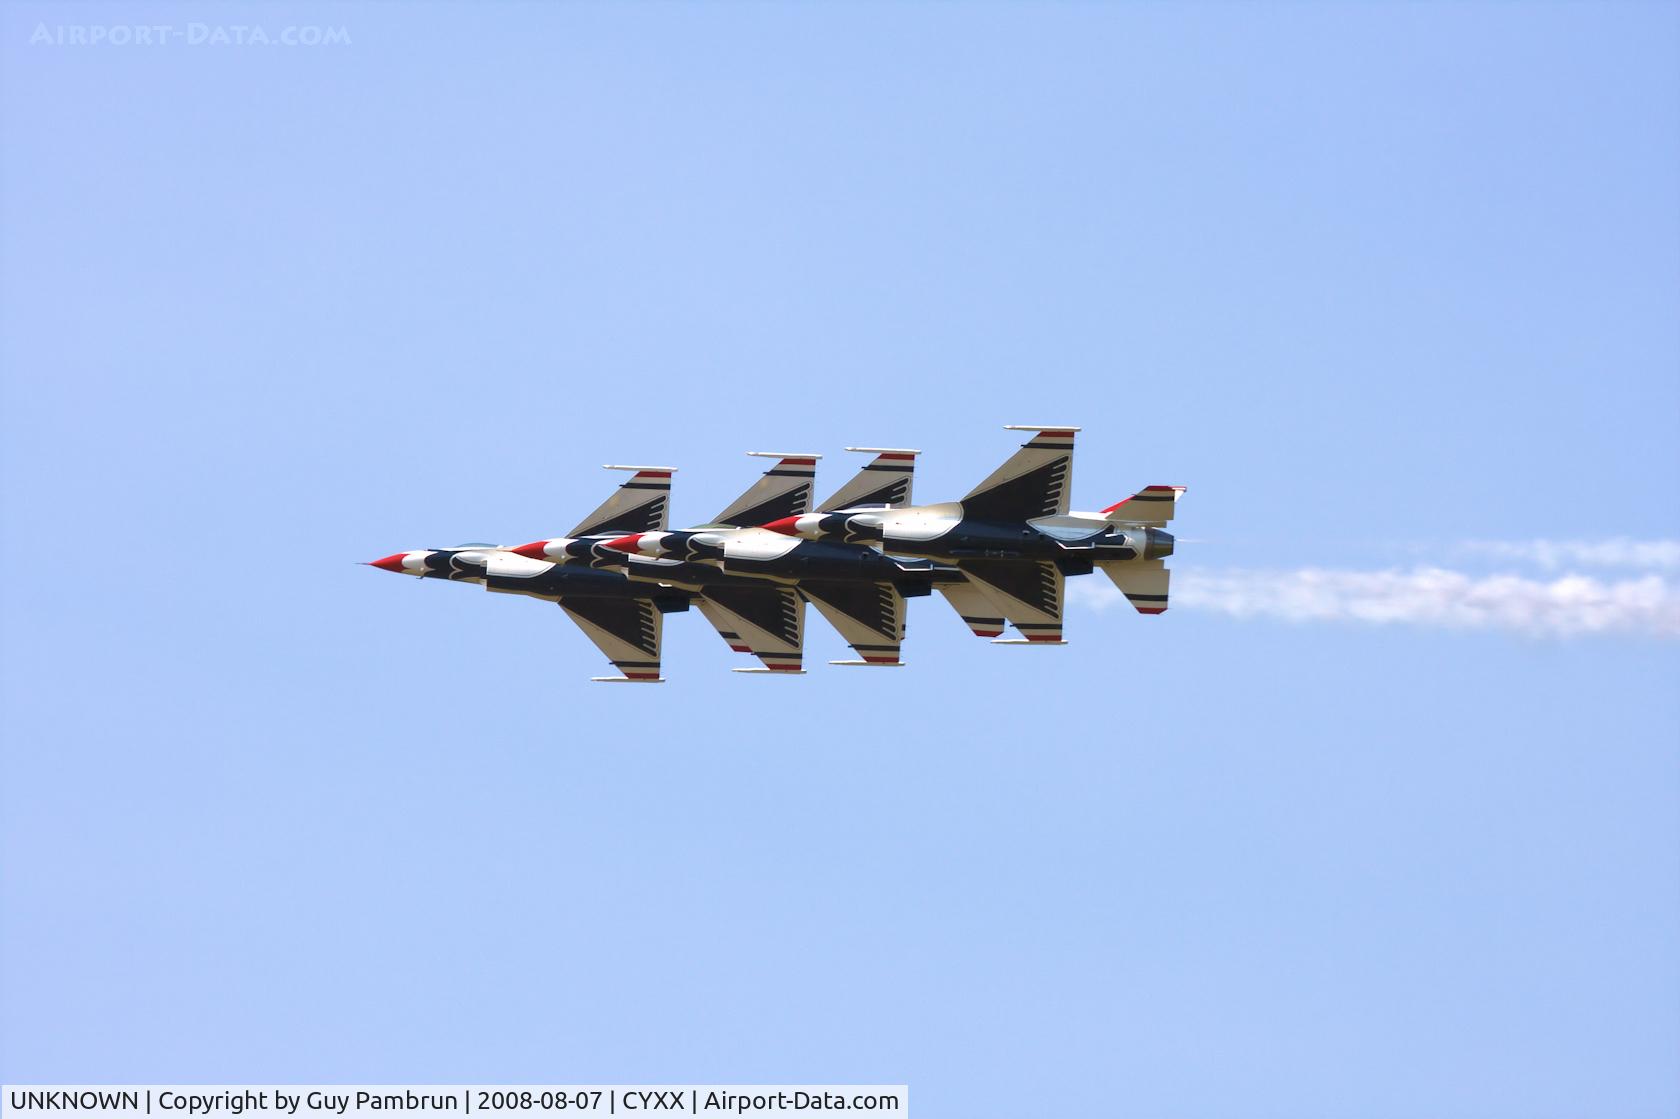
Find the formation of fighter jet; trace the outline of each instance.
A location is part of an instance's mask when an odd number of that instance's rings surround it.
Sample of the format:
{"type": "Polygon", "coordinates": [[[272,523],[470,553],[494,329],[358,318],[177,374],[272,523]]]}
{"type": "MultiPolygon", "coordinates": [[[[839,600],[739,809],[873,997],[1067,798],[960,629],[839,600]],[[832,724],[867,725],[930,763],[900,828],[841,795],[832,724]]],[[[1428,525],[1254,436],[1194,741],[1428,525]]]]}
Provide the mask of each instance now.
{"type": "Polygon", "coordinates": [[[394,553],[369,565],[405,575],[481,584],[491,592],[523,595],[559,604],[620,672],[599,682],[662,682],[662,616],[694,607],[735,652],[752,654],[763,666],[734,671],[802,674],[805,603],[814,605],[858,655],[836,665],[899,666],[906,627],[906,599],[940,593],[974,634],[1001,644],[1061,645],[1065,578],[1103,570],[1141,614],[1160,614],[1167,609],[1173,537],[1164,530],[1185,487],[1153,485],[1097,513],[1068,511],[1075,427],[1008,427],[1033,433],[1023,447],[959,502],[911,505],[917,450],[849,447],[873,456],[854,478],[813,509],[813,485],[818,454],[750,452],[775,464],[711,522],[678,531],[668,528],[671,466],[606,466],[632,476],[568,534],[512,547],[481,544],[394,553]],[[1003,639],[1006,622],[1022,637],[1003,639]]]}

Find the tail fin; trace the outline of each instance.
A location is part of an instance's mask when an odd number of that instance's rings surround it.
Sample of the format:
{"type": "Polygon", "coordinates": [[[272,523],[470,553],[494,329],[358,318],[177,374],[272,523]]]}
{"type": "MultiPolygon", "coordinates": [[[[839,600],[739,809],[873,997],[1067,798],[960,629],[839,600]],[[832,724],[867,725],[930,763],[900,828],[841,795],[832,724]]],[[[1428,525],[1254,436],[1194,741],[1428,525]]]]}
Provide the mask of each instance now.
{"type": "Polygon", "coordinates": [[[1016,453],[962,500],[965,515],[976,519],[1010,522],[1067,514],[1069,506],[1071,463],[1076,427],[1043,427],[1010,425],[1006,430],[1034,431],[1034,436],[1016,453]]]}
{"type": "Polygon", "coordinates": [[[847,451],[873,453],[877,456],[838,491],[818,506],[819,513],[864,506],[903,506],[911,503],[913,477],[918,450],[883,448],[847,447],[847,451]]]}
{"type": "Polygon", "coordinates": [[[1160,560],[1140,562],[1134,561],[1100,564],[1104,571],[1140,613],[1153,615],[1163,613],[1168,607],[1170,572],[1160,560]]]}
{"type": "Polygon", "coordinates": [[[664,531],[668,528],[668,497],[675,468],[608,465],[604,469],[634,471],[632,477],[618,488],[607,500],[568,534],[572,538],[608,534],[622,535],[632,533],[664,531]]]}
{"type": "Polygon", "coordinates": [[[817,454],[785,454],[765,452],[749,452],[750,456],[774,458],[778,460],[760,479],[721,513],[709,527],[754,527],[784,518],[801,516],[810,512],[817,454]]]}
{"type": "Polygon", "coordinates": [[[1186,490],[1185,486],[1151,485],[1113,505],[1100,511],[1110,523],[1159,527],[1173,519],[1176,503],[1186,490]]]}

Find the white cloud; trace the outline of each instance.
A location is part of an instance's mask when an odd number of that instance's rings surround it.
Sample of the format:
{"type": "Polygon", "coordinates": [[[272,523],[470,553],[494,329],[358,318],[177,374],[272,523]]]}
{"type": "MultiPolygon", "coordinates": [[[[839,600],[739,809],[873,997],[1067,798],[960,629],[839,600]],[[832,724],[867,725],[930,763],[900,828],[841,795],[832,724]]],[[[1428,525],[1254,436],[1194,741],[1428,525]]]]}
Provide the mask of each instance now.
{"type": "Polygon", "coordinates": [[[1619,567],[1646,570],[1680,570],[1680,540],[1638,540],[1620,537],[1593,540],[1473,541],[1460,546],[1465,553],[1502,560],[1531,563],[1548,570],[1583,567],[1619,567]]]}
{"type": "MultiPolygon", "coordinates": [[[[1408,570],[1356,571],[1309,568],[1292,570],[1186,569],[1173,572],[1172,607],[1216,612],[1239,618],[1411,625],[1456,629],[1490,629],[1562,637],[1603,634],[1628,634],[1680,638],[1680,587],[1654,573],[1612,581],[1573,574],[1545,581],[1514,575],[1477,575],[1431,567],[1408,570]]],[[[1099,608],[1126,603],[1108,579],[1095,575],[1069,584],[1070,599],[1099,608]]]]}

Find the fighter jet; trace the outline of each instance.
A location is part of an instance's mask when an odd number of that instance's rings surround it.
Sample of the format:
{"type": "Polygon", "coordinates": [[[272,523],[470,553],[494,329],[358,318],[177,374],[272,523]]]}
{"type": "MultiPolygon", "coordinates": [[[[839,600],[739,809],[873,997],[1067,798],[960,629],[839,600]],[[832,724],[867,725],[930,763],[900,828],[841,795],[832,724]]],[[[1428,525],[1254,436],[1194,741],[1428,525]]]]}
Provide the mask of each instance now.
{"type": "MultiPolygon", "coordinates": [[[[645,581],[631,581],[622,572],[602,566],[596,559],[602,544],[628,531],[664,529],[668,521],[668,497],[674,468],[610,466],[606,469],[633,471],[631,478],[566,536],[554,539],[551,557],[527,555],[509,548],[486,544],[402,552],[374,561],[371,566],[401,574],[482,585],[494,593],[516,594],[557,603],[619,670],[620,676],[591,678],[603,682],[661,682],[663,614],[686,611],[692,603],[711,610],[710,594],[728,595],[733,589],[762,590],[759,581],[719,577],[703,596],[689,589],[645,581]]],[[[615,565],[624,558],[619,553],[606,552],[615,565]]]]}
{"type": "MultiPolygon", "coordinates": [[[[710,565],[671,560],[660,561],[607,548],[605,544],[644,532],[664,532],[667,524],[662,516],[657,524],[631,526],[603,537],[598,532],[582,542],[577,535],[535,541],[508,550],[515,557],[536,562],[579,562],[641,588],[659,588],[686,596],[734,651],[757,656],[762,668],[734,670],[794,674],[803,673],[804,601],[794,588],[726,573],[710,565]]],[[[777,518],[808,510],[817,455],[774,454],[777,463],[717,517],[718,526],[755,524],[767,517],[777,518]]]]}
{"type": "MultiPolygon", "coordinates": [[[[967,592],[962,574],[952,567],[923,560],[889,557],[866,545],[796,540],[757,527],[754,518],[767,506],[793,507],[792,516],[808,511],[817,454],[750,453],[777,460],[756,484],[712,522],[689,530],[633,533],[606,543],[603,548],[624,553],[623,566],[632,581],[654,581],[707,593],[697,606],[726,635],[733,633],[773,671],[793,671],[798,663],[788,640],[801,630],[782,629],[783,644],[767,647],[763,637],[777,632],[763,620],[788,617],[785,595],[777,595],[778,610],[770,610],[769,591],[714,593],[719,580],[753,579],[814,604],[856,652],[858,659],[830,662],[838,665],[899,666],[905,631],[905,599],[956,586],[967,592]]],[[[910,500],[916,451],[896,448],[849,448],[875,457],[820,508],[891,509],[910,500]]],[[[531,556],[550,553],[554,543],[538,541],[517,550],[531,556]]]]}
{"type": "Polygon", "coordinates": [[[960,609],[978,634],[989,624],[1001,631],[1001,622],[984,617],[982,603],[991,603],[1023,636],[1000,644],[1063,645],[1062,617],[1065,577],[1103,569],[1141,613],[1158,614],[1167,609],[1170,575],[1162,561],[1173,552],[1174,538],[1164,531],[1184,486],[1150,486],[1099,512],[1069,512],[1070,473],[1076,427],[1011,425],[1006,429],[1034,432],[1026,444],[959,502],[882,509],[841,507],[813,514],[789,515],[763,526],[771,531],[812,541],[874,544],[887,553],[953,563],[970,580],[972,617],[960,609]]]}

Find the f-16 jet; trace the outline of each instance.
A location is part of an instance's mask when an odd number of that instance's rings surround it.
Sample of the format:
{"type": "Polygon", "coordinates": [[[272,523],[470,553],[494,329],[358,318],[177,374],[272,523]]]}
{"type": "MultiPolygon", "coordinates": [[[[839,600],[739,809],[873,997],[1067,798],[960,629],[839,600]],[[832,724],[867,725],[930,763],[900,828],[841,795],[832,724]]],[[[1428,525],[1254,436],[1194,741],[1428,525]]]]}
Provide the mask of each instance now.
{"type": "Polygon", "coordinates": [[[616,571],[595,569],[587,563],[596,546],[629,530],[662,528],[667,522],[672,468],[610,466],[606,469],[633,471],[632,476],[565,538],[561,562],[537,562],[496,545],[472,544],[446,549],[423,549],[397,553],[372,562],[370,566],[397,573],[481,585],[493,592],[519,594],[558,603],[623,675],[594,679],[654,682],[661,680],[662,614],[688,609],[691,595],[666,588],[634,584],[616,571]]]}
{"type": "Polygon", "coordinates": [[[1023,635],[1011,644],[1061,644],[1065,577],[1103,569],[1140,613],[1159,614],[1167,608],[1170,574],[1162,561],[1173,552],[1174,538],[1165,531],[1184,486],[1150,486],[1099,512],[1069,512],[1070,476],[1076,426],[1011,426],[1007,429],[1034,433],[1018,451],[960,501],[885,509],[842,506],[803,515],[787,515],[763,526],[772,531],[812,541],[874,544],[887,554],[919,557],[953,564],[970,580],[972,616],[960,609],[977,633],[989,622],[1001,629],[1001,622],[983,617],[981,602],[988,603],[1023,635]]]}
{"type": "MultiPolygon", "coordinates": [[[[622,554],[620,562],[632,582],[662,583],[700,594],[696,606],[737,649],[758,655],[767,671],[790,672],[802,670],[802,602],[811,601],[859,656],[837,665],[899,666],[906,625],[905,599],[965,582],[956,569],[924,560],[889,557],[866,545],[793,540],[758,527],[767,508],[795,517],[809,511],[817,454],[749,453],[777,460],[758,482],[712,522],[689,530],[629,533],[600,547],[622,554]]],[[[887,510],[910,499],[916,450],[848,447],[876,456],[821,508],[863,508],[887,510]]],[[[537,541],[515,550],[531,558],[554,552],[555,541],[537,541]]]]}
{"type": "MultiPolygon", "coordinates": [[[[721,576],[701,594],[686,588],[628,579],[621,571],[611,569],[624,557],[601,546],[629,531],[662,530],[667,524],[672,467],[606,467],[632,471],[632,477],[566,536],[554,539],[549,556],[531,556],[520,550],[485,544],[402,552],[374,561],[371,566],[401,574],[482,585],[494,593],[516,594],[557,603],[622,674],[615,677],[593,677],[604,682],[661,682],[663,615],[687,610],[692,603],[705,613],[715,608],[710,595],[728,596],[731,590],[762,591],[761,582],[721,576]]],[[[734,634],[724,634],[735,648],[734,634]]]]}

